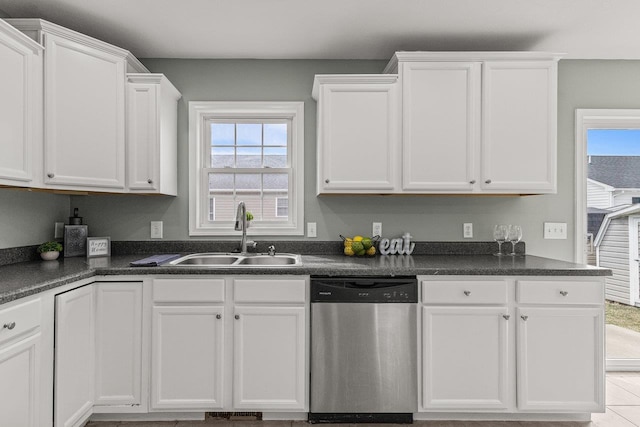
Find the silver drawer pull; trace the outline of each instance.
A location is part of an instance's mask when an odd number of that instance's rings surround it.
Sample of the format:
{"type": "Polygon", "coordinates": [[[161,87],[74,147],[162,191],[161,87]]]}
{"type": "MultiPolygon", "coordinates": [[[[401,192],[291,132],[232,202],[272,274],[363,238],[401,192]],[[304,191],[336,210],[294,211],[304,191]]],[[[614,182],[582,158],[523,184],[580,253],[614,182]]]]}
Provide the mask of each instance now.
{"type": "Polygon", "coordinates": [[[476,182],[476,180],[472,180],[468,183],[473,184],[477,183],[476,182]]]}
{"type": "Polygon", "coordinates": [[[528,317],[529,316],[523,315],[521,317],[523,321],[527,321],[528,317]]]}
{"type": "Polygon", "coordinates": [[[509,320],[510,319],[510,315],[503,315],[502,317],[506,320],[509,320]]]}
{"type": "Polygon", "coordinates": [[[148,179],[147,182],[148,184],[152,184],[153,182],[153,180],[152,179],[148,179]]]}
{"type": "Polygon", "coordinates": [[[472,291],[470,291],[466,290],[468,291],[463,291],[463,292],[466,296],[470,296],[471,292],[472,291]]]}
{"type": "Polygon", "coordinates": [[[4,323],[3,328],[6,329],[11,330],[15,328],[16,324],[15,322],[4,323]]]}
{"type": "Polygon", "coordinates": [[[54,178],[55,175],[52,173],[48,173],[47,176],[49,178],[54,178]]]}
{"type": "Polygon", "coordinates": [[[486,185],[487,184],[489,184],[493,181],[490,179],[489,179],[485,180],[486,185]]]}
{"type": "Polygon", "coordinates": [[[234,316],[236,320],[240,319],[240,315],[237,314],[234,316]]]}
{"type": "Polygon", "coordinates": [[[222,315],[221,314],[217,314],[216,317],[216,319],[221,319],[222,317],[222,315]]]}
{"type": "Polygon", "coordinates": [[[568,292],[566,291],[560,291],[560,294],[563,296],[567,296],[568,294],[568,292]]]}

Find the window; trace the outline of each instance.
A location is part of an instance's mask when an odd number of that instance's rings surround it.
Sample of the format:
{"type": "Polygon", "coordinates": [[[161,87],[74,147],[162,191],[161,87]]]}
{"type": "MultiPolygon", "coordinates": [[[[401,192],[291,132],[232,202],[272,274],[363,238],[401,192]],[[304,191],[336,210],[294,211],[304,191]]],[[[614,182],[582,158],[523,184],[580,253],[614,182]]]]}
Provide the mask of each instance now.
{"type": "Polygon", "coordinates": [[[242,200],[254,218],[248,231],[251,235],[303,235],[303,135],[304,127],[302,102],[190,102],[190,158],[189,162],[190,178],[190,235],[236,235],[234,224],[237,205],[242,200]]]}
{"type": "Polygon", "coordinates": [[[632,204],[636,204],[640,203],[640,197],[633,197],[631,198],[632,204]]]}

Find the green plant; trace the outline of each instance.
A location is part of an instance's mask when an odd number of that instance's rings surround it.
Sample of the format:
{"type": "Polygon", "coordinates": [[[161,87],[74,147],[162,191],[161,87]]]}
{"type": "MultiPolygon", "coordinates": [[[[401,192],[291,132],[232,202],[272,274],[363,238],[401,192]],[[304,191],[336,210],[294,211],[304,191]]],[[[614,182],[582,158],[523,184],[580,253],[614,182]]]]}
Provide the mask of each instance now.
{"type": "Polygon", "coordinates": [[[246,214],[246,219],[247,221],[251,221],[255,218],[254,217],[252,213],[247,211],[246,214]]]}
{"type": "Polygon", "coordinates": [[[48,252],[58,252],[62,251],[63,247],[59,242],[51,241],[42,244],[37,248],[37,252],[39,253],[48,252]]]}

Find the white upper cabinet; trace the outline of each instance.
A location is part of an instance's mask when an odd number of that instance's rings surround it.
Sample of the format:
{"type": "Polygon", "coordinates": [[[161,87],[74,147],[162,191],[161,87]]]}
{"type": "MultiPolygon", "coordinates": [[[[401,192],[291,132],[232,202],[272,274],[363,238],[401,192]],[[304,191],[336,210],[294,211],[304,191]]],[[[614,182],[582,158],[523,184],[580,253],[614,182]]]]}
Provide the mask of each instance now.
{"type": "Polygon", "coordinates": [[[402,86],[402,109],[403,113],[402,126],[403,138],[402,155],[402,189],[406,191],[472,191],[477,180],[477,159],[480,123],[480,64],[472,62],[409,62],[402,66],[401,76],[402,86]]]}
{"type": "Polygon", "coordinates": [[[384,83],[379,75],[316,76],[312,95],[318,102],[318,193],[445,194],[539,194],[556,192],[557,63],[561,55],[535,52],[397,52],[384,70],[391,80],[384,83]],[[400,101],[396,100],[396,91],[400,92],[400,101]]]}
{"type": "Polygon", "coordinates": [[[177,195],[177,102],[182,96],[163,74],[133,73],[127,75],[127,186],[130,192],[154,193],[172,195],[177,195]]]}
{"type": "Polygon", "coordinates": [[[397,191],[399,187],[398,167],[399,155],[399,118],[397,77],[390,75],[317,75],[314,82],[313,97],[318,101],[317,122],[317,189],[318,194],[337,193],[389,193],[397,191]]]}
{"type": "Polygon", "coordinates": [[[481,185],[485,191],[529,193],[556,193],[556,184],[557,60],[540,60],[538,61],[487,61],[483,63],[482,174],[481,185]]]}
{"type": "Polygon", "coordinates": [[[10,25],[0,19],[0,62],[2,66],[2,78],[0,84],[0,130],[2,136],[2,144],[0,144],[0,185],[31,186],[36,178],[38,171],[36,162],[41,161],[40,150],[42,146],[42,119],[40,113],[42,109],[42,70],[43,47],[10,25]]]}

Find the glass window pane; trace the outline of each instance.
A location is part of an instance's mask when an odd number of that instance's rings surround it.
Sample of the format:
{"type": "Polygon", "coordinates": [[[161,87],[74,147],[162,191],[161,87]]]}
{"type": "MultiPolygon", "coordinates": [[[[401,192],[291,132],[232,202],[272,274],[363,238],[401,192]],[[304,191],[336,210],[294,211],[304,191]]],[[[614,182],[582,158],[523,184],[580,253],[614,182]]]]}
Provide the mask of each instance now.
{"type": "Polygon", "coordinates": [[[264,166],[269,167],[287,167],[287,151],[286,147],[264,147],[264,166]]]}
{"type": "Polygon", "coordinates": [[[280,124],[264,124],[264,145],[276,145],[287,146],[287,123],[282,123],[280,124]]]}
{"type": "Polygon", "coordinates": [[[219,221],[231,221],[235,219],[236,209],[235,200],[233,194],[215,194],[215,202],[213,206],[214,210],[214,220],[219,221]]]}
{"type": "Polygon", "coordinates": [[[287,205],[288,203],[287,192],[279,192],[271,193],[264,193],[263,199],[264,221],[288,221],[288,209],[287,205]]]}
{"type": "Polygon", "coordinates": [[[284,173],[285,174],[263,174],[263,186],[265,190],[288,190],[288,174],[284,173]]]}
{"type": "Polygon", "coordinates": [[[252,190],[257,192],[261,192],[261,174],[236,174],[235,185],[237,190],[252,190]]]}
{"type": "Polygon", "coordinates": [[[263,220],[262,208],[261,197],[259,194],[239,194],[236,199],[238,202],[244,200],[247,212],[251,212],[254,217],[254,220],[259,221],[263,220]]]}
{"type": "Polygon", "coordinates": [[[225,174],[209,173],[209,192],[224,191],[229,192],[234,189],[234,185],[233,174],[225,174]]]}
{"type": "Polygon", "coordinates": [[[237,145],[241,146],[252,145],[262,145],[262,124],[244,123],[240,123],[236,125],[237,127],[237,145]]]}
{"type": "Polygon", "coordinates": [[[211,147],[211,167],[215,168],[234,167],[234,147],[211,147]]]}
{"type": "Polygon", "coordinates": [[[236,166],[240,168],[262,168],[262,162],[261,147],[238,147],[236,150],[237,155],[236,158],[236,166]]]}
{"type": "Polygon", "coordinates": [[[211,123],[211,145],[234,145],[235,135],[235,123],[211,123]]]}

